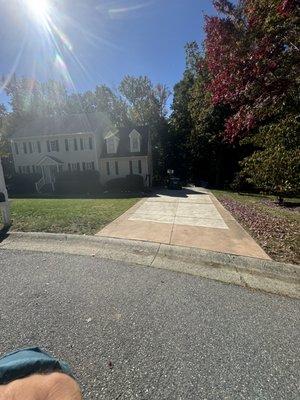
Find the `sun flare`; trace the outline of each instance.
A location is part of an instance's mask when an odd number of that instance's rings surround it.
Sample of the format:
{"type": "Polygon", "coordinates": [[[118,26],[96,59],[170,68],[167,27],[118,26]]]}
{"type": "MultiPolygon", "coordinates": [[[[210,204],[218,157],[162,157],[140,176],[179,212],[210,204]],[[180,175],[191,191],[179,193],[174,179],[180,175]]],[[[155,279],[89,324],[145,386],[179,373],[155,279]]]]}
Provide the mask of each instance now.
{"type": "Polygon", "coordinates": [[[38,19],[41,18],[45,18],[47,15],[49,11],[49,1],[47,0],[25,0],[26,6],[27,6],[29,11],[34,17],[38,19]]]}

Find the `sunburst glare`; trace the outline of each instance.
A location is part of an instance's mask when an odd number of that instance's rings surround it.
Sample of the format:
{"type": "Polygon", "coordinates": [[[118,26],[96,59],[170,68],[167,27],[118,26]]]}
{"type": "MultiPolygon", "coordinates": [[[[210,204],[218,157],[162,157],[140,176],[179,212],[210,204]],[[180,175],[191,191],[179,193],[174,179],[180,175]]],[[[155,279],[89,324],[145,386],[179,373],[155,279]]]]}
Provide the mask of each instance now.
{"type": "Polygon", "coordinates": [[[39,19],[43,19],[47,18],[50,9],[50,5],[48,0],[24,0],[24,2],[30,14],[35,18],[39,20],[39,19]]]}

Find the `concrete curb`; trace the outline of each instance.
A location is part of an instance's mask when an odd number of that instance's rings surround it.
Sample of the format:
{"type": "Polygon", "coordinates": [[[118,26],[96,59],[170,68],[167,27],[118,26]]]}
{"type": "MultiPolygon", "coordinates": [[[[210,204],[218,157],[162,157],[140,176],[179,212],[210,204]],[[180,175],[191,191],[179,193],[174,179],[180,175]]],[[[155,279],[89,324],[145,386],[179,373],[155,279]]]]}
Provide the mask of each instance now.
{"type": "Polygon", "coordinates": [[[0,249],[36,251],[82,255],[121,261],[141,266],[165,269],[233,284],[300,299],[300,266],[272,261],[209,251],[192,248],[140,241],[119,239],[106,237],[63,234],[11,232],[0,244],[0,249]]]}

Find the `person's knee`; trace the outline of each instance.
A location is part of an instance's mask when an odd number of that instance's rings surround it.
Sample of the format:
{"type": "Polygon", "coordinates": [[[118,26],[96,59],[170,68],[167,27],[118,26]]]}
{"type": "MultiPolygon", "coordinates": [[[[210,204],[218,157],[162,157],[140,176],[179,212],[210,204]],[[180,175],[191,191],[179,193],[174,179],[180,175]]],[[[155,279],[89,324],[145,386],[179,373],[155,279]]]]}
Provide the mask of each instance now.
{"type": "Polygon", "coordinates": [[[59,372],[55,372],[47,374],[37,374],[24,378],[13,381],[6,385],[0,386],[0,400],[82,400],[80,388],[76,381],[67,375],[59,372]]]}
{"type": "Polygon", "coordinates": [[[51,396],[50,394],[49,400],[70,400],[68,399],[77,400],[82,400],[80,388],[76,381],[69,376],[65,374],[57,372],[55,372],[48,375],[47,380],[47,386],[49,385],[51,396]]]}

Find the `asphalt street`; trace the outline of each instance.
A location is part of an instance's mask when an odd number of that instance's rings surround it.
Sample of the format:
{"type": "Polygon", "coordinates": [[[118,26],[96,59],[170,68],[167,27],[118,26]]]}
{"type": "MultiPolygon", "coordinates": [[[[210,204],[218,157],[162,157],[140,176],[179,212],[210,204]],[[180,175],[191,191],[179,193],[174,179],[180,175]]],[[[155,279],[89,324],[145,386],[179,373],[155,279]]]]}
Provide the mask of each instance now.
{"type": "Polygon", "coordinates": [[[84,391],[85,399],[251,399],[300,399],[299,358],[300,348],[299,325],[299,301],[258,292],[178,273],[81,256],[0,250],[0,354],[22,347],[36,345],[69,362],[84,391]]]}

